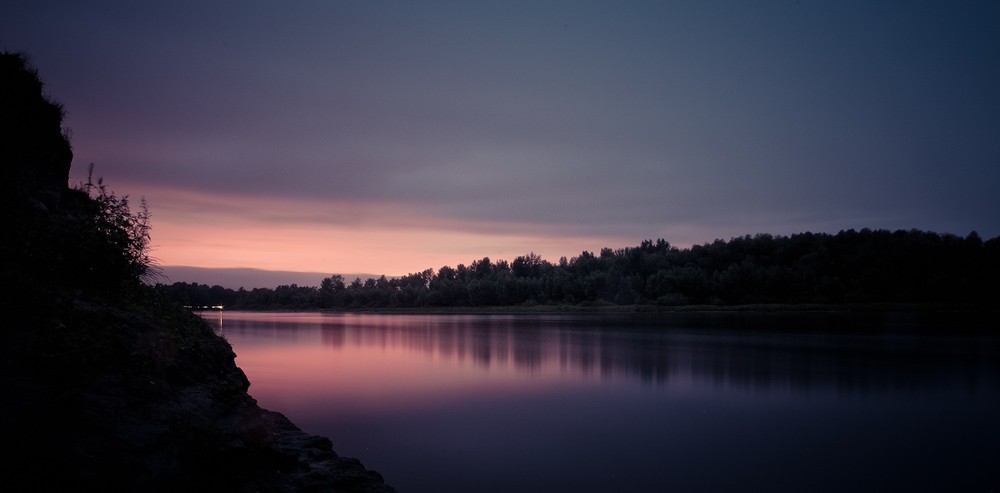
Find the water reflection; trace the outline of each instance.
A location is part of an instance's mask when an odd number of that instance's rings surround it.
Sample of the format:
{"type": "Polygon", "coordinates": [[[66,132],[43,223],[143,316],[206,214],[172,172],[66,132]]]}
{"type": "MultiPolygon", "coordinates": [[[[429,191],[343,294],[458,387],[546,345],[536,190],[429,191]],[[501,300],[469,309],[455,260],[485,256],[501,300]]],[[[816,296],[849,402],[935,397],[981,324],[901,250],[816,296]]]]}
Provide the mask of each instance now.
{"type": "Polygon", "coordinates": [[[249,392],[265,407],[283,412],[308,432],[331,437],[338,453],[360,458],[403,492],[615,491],[987,491],[1000,485],[995,465],[1000,462],[1000,350],[996,336],[971,331],[963,321],[925,321],[897,316],[866,317],[817,315],[773,316],[695,314],[608,316],[361,315],[317,313],[225,313],[225,332],[252,384],[249,392]]]}
{"type": "Polygon", "coordinates": [[[762,391],[816,392],[831,389],[846,393],[919,391],[943,387],[970,392],[1000,383],[1000,346],[996,337],[977,335],[941,336],[915,330],[918,326],[895,323],[887,325],[885,319],[833,320],[765,316],[738,319],[739,329],[721,328],[734,320],[693,316],[604,316],[370,315],[303,313],[266,314],[239,312],[226,314],[226,331],[254,334],[255,339],[290,340],[318,336],[321,344],[332,349],[389,348],[488,370],[511,370],[531,374],[554,368],[565,374],[632,380],[655,386],[694,385],[762,391]]]}

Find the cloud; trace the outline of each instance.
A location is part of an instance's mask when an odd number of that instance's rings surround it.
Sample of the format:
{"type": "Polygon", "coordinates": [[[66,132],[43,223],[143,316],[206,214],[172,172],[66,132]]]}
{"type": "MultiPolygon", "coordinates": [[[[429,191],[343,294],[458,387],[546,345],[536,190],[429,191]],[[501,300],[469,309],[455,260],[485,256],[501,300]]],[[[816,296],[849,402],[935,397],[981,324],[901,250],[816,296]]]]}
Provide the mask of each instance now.
{"type": "Polygon", "coordinates": [[[66,104],[74,133],[75,179],[93,162],[112,188],[149,199],[160,256],[193,265],[310,269],[305,260],[336,269],[392,273],[533,251],[555,257],[662,236],[679,245],[759,232],[782,233],[867,227],[918,228],[991,237],[1000,233],[996,187],[1000,180],[1000,43],[996,30],[1000,9],[993,5],[746,4],[547,3],[394,5],[340,2],[268,5],[174,3],[157,6],[101,3],[92,9],[50,1],[19,5],[15,22],[0,19],[8,43],[32,53],[53,96],[66,104]]]}

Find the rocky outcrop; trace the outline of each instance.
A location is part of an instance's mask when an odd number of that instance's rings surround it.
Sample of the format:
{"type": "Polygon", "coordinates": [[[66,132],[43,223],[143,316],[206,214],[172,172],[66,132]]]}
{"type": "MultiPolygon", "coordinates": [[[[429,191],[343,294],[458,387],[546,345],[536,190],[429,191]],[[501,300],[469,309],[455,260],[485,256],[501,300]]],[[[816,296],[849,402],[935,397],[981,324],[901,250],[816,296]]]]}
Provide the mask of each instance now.
{"type": "Polygon", "coordinates": [[[35,70],[28,65],[26,56],[14,53],[0,53],[0,139],[4,145],[0,146],[0,175],[8,186],[15,185],[35,198],[43,200],[49,206],[56,205],[62,191],[66,189],[73,153],[63,125],[64,111],[61,105],[50,100],[43,92],[43,85],[35,70]]]}
{"type": "Polygon", "coordinates": [[[243,492],[344,491],[393,492],[378,473],[365,469],[358,460],[337,456],[329,439],[306,434],[281,414],[260,408],[247,391],[249,383],[235,362],[231,347],[199,318],[164,305],[146,314],[77,302],[69,311],[58,314],[55,323],[6,337],[0,375],[0,390],[10,401],[0,411],[12,457],[4,463],[0,484],[10,487],[9,491],[53,491],[91,489],[103,491],[180,491],[186,489],[243,492]]]}

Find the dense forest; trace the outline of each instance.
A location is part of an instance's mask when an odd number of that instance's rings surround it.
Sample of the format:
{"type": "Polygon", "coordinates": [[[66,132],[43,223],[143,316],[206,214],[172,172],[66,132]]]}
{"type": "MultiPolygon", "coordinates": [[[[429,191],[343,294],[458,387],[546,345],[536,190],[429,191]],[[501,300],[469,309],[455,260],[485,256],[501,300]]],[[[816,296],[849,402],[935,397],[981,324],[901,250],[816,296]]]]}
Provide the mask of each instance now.
{"type": "Polygon", "coordinates": [[[275,288],[233,289],[194,283],[156,284],[156,290],[186,305],[220,305],[235,309],[324,308],[358,309],[390,307],[461,307],[551,305],[656,305],[839,304],[894,303],[988,305],[1000,296],[1000,237],[984,241],[974,232],[965,237],[915,230],[864,230],[845,230],[836,234],[804,233],[789,236],[749,235],[680,249],[663,239],[642,241],[639,246],[620,249],[603,248],[598,254],[586,251],[574,258],[562,258],[554,264],[530,252],[511,261],[484,258],[470,263],[425,270],[396,278],[345,279],[337,274],[321,280],[318,286],[279,285],[275,288]]]}

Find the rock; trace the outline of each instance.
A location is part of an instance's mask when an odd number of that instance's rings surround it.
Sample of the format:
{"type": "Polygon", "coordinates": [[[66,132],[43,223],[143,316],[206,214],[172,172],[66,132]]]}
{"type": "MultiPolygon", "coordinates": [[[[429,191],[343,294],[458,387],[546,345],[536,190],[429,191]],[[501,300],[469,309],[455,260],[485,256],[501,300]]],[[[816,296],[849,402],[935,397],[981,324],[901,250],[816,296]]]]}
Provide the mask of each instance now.
{"type": "Polygon", "coordinates": [[[236,365],[231,347],[194,315],[166,324],[154,317],[79,303],[64,319],[68,322],[50,330],[38,329],[16,342],[16,354],[7,351],[0,369],[0,391],[12,401],[0,409],[0,419],[8,428],[7,446],[16,456],[3,464],[1,483],[13,491],[83,489],[135,491],[178,491],[186,489],[243,492],[258,491],[294,492],[301,491],[394,492],[377,472],[366,469],[359,460],[337,456],[328,438],[306,434],[280,413],[262,409],[246,391],[249,382],[236,365]],[[58,332],[74,331],[67,345],[59,342],[58,332]]]}
{"type": "Polygon", "coordinates": [[[0,298],[0,311],[6,318],[0,337],[0,422],[4,427],[5,460],[0,461],[0,487],[5,491],[150,491],[293,492],[298,491],[393,492],[378,473],[366,469],[358,460],[337,456],[328,438],[307,435],[280,413],[262,409],[247,392],[249,381],[236,364],[232,347],[199,317],[177,305],[162,301],[133,271],[112,268],[124,253],[119,241],[95,233],[95,220],[108,219],[87,192],[67,188],[71,151],[62,124],[63,109],[43,95],[41,82],[22,54],[0,53],[0,173],[9,189],[0,198],[5,237],[0,244],[0,270],[4,276],[6,294],[0,298]]]}
{"type": "Polygon", "coordinates": [[[0,146],[0,174],[8,186],[14,185],[21,186],[25,193],[50,192],[37,197],[48,201],[47,206],[52,206],[66,188],[73,154],[63,126],[64,111],[61,105],[49,99],[43,92],[43,84],[35,70],[31,68],[25,55],[15,53],[1,52],[0,58],[0,135],[5,145],[0,146]]]}

